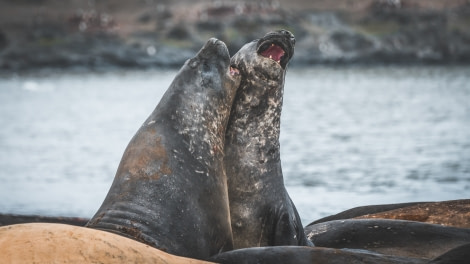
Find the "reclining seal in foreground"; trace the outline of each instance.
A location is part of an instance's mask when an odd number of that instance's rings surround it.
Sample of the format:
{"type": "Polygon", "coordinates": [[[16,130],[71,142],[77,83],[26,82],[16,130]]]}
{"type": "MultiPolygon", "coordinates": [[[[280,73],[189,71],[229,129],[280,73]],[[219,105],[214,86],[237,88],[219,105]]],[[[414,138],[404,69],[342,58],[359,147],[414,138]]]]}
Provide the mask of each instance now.
{"type": "Polygon", "coordinates": [[[187,61],[181,69],[155,109],[137,132],[128,145],[123,155],[112,185],[103,203],[92,219],[88,222],[87,227],[113,232],[139,241],[172,254],[194,258],[205,259],[218,253],[229,250],[233,248],[225,170],[223,165],[225,130],[233,100],[240,81],[239,71],[229,66],[230,59],[227,47],[222,41],[210,39],[194,58],[187,61]]]}
{"type": "Polygon", "coordinates": [[[287,245],[311,245],[305,236],[300,218],[294,205],[285,189],[281,167],[279,138],[280,132],[280,122],[285,74],[288,62],[293,57],[295,38],[291,33],[285,30],[267,33],[263,38],[251,42],[243,46],[231,59],[231,64],[241,71],[242,79],[231,112],[226,134],[225,161],[228,183],[231,221],[235,248],[287,245]]]}
{"type": "Polygon", "coordinates": [[[172,255],[134,240],[112,233],[94,229],[63,224],[51,223],[28,223],[0,227],[0,263],[4,264],[11,263],[103,263],[137,263],[170,264],[207,264],[209,262],[172,255]]]}
{"type": "Polygon", "coordinates": [[[412,221],[383,219],[344,219],[342,220],[334,220],[311,225],[305,227],[305,231],[307,236],[316,246],[340,249],[358,249],[367,250],[383,254],[406,257],[411,257],[431,259],[435,258],[454,248],[470,243],[470,229],[453,227],[412,221]]]}

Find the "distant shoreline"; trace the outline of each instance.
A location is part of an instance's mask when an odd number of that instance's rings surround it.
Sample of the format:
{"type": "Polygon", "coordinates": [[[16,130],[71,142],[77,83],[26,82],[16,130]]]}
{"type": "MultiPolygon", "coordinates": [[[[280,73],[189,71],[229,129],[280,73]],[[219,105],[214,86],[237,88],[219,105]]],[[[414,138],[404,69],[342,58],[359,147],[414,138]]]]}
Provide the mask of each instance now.
{"type": "Polygon", "coordinates": [[[239,1],[199,1],[189,5],[185,1],[165,2],[144,1],[131,5],[122,1],[103,1],[95,2],[71,1],[70,6],[60,1],[47,0],[37,1],[18,1],[6,1],[0,12],[0,70],[4,72],[25,72],[49,69],[108,71],[119,69],[173,69],[181,67],[185,60],[192,57],[209,37],[215,37],[225,41],[232,55],[244,44],[272,30],[284,28],[293,32],[297,40],[295,54],[290,67],[321,65],[399,65],[403,64],[422,65],[453,65],[470,64],[470,3],[466,1],[450,1],[446,4],[427,0],[428,6],[419,1],[399,1],[371,0],[355,1],[354,5],[340,0],[336,6],[329,6],[319,1],[294,1],[288,9],[284,1],[245,2],[239,1]]]}

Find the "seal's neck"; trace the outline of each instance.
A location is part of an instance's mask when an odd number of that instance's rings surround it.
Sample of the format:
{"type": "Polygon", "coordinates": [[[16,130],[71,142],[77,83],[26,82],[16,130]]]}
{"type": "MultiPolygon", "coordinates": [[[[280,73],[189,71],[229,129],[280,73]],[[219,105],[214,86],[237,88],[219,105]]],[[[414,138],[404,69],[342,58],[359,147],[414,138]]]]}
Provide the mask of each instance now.
{"type": "Polygon", "coordinates": [[[280,124],[284,78],[278,81],[264,80],[257,77],[251,77],[243,81],[235,99],[226,133],[225,157],[227,174],[230,181],[235,181],[242,178],[244,182],[244,186],[262,186],[265,180],[270,182],[281,181],[283,187],[283,180],[280,161],[280,145],[279,141],[280,131],[280,124]],[[242,177],[233,177],[230,175],[245,175],[242,177]]]}

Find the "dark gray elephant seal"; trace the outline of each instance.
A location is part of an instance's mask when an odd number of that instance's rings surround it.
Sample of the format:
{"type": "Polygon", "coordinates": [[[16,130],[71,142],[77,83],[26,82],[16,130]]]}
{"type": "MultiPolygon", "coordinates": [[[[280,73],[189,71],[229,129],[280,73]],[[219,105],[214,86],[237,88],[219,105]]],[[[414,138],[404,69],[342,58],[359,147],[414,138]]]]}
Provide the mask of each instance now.
{"type": "Polygon", "coordinates": [[[398,256],[393,256],[380,254],[363,250],[334,249],[330,248],[291,246],[278,246],[274,247],[265,247],[247,248],[224,252],[209,259],[210,261],[227,264],[272,264],[276,263],[309,264],[398,264],[425,264],[430,261],[426,259],[402,257],[398,256]]]}
{"type": "Polygon", "coordinates": [[[307,226],[305,230],[307,236],[316,246],[340,249],[348,248],[351,249],[360,249],[372,251],[382,254],[406,257],[433,259],[450,250],[459,246],[470,243],[470,229],[445,226],[419,222],[400,220],[378,219],[348,219],[344,220],[335,220],[307,226]]]}
{"type": "Polygon", "coordinates": [[[236,90],[239,86],[240,76],[237,70],[230,67],[230,59],[226,45],[219,40],[210,39],[195,57],[185,63],[153,112],[137,132],[126,148],[112,185],[101,207],[87,225],[89,227],[114,232],[137,240],[172,254],[194,258],[205,259],[220,252],[233,249],[225,171],[223,166],[225,130],[236,90]]]}
{"type": "Polygon", "coordinates": [[[231,112],[226,134],[225,161],[228,183],[231,220],[235,248],[286,245],[308,245],[298,213],[285,188],[281,169],[279,135],[284,82],[287,65],[293,54],[295,41],[294,37],[290,32],[282,30],[269,33],[260,39],[244,45],[231,59],[231,64],[240,70],[242,78],[231,112]]]}

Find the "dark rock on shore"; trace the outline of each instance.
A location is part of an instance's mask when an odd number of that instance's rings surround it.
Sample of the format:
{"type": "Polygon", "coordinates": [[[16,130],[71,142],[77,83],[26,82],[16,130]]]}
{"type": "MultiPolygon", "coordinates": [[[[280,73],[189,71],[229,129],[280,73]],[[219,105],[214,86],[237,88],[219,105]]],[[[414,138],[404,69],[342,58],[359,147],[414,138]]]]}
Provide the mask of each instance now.
{"type": "Polygon", "coordinates": [[[272,30],[283,28],[292,31],[296,36],[297,42],[293,65],[372,63],[430,63],[439,64],[470,63],[470,3],[464,2],[436,8],[416,5],[416,1],[386,1],[382,0],[358,1],[355,5],[362,7],[348,10],[331,7],[327,9],[316,8],[319,4],[315,1],[308,5],[301,1],[298,8],[283,8],[288,5],[284,2],[266,1],[253,3],[239,1],[219,2],[199,1],[186,3],[182,1],[170,2],[140,1],[132,5],[119,1],[89,1],[85,4],[74,1],[70,6],[53,0],[38,1],[5,1],[0,16],[0,71],[17,71],[58,68],[63,69],[83,68],[90,69],[178,67],[194,54],[209,37],[216,37],[226,42],[232,54],[244,44],[272,30]]]}
{"type": "Polygon", "coordinates": [[[34,215],[27,215],[5,214],[0,214],[0,226],[28,223],[57,223],[73,225],[78,226],[84,226],[89,220],[85,218],[75,217],[54,217],[34,215]]]}

